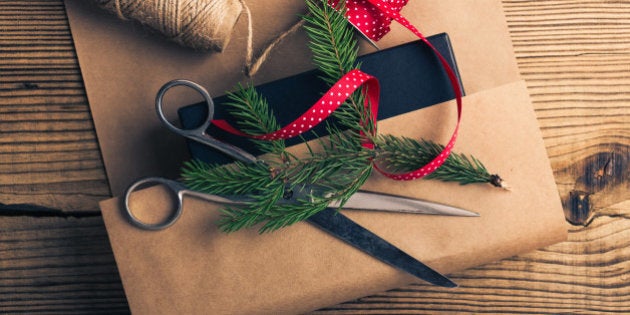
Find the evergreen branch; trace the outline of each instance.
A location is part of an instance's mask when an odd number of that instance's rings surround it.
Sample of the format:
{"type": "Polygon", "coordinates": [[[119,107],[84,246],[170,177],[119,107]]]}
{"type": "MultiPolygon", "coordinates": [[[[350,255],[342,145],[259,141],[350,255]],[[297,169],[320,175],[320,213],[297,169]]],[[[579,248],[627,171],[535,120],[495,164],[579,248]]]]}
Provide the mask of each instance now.
{"type": "MultiPolygon", "coordinates": [[[[361,68],[357,61],[358,54],[358,44],[354,36],[354,29],[344,16],[345,9],[343,5],[336,9],[329,6],[326,1],[318,0],[306,0],[310,15],[304,16],[306,23],[304,27],[310,39],[309,46],[313,55],[313,62],[322,73],[321,78],[331,86],[350,70],[361,68]]],[[[363,98],[361,92],[356,92],[332,115],[337,118],[339,124],[348,128],[357,128],[357,121],[368,121],[372,117],[362,117],[363,109],[363,98]]],[[[368,134],[372,134],[372,130],[364,130],[368,134]]]]}
{"type": "Polygon", "coordinates": [[[222,216],[218,223],[221,230],[225,232],[233,232],[243,228],[248,228],[270,219],[270,213],[277,208],[281,206],[280,200],[284,197],[285,191],[285,186],[283,182],[278,181],[274,181],[272,185],[260,190],[257,194],[249,195],[253,200],[242,206],[234,207],[227,207],[222,210],[222,216]]]}
{"type": "MultiPolygon", "coordinates": [[[[376,143],[378,153],[376,159],[378,164],[382,164],[387,171],[395,173],[403,173],[415,170],[429,163],[444,150],[444,146],[431,141],[423,140],[418,141],[407,137],[397,137],[389,135],[378,135],[376,143]]],[[[458,182],[463,185],[473,183],[486,183],[491,181],[491,175],[480,161],[472,156],[452,152],[442,166],[438,168],[433,172],[425,177],[427,179],[438,179],[444,181],[453,181],[458,182]]]]}
{"type": "Polygon", "coordinates": [[[304,180],[305,184],[313,182],[325,182],[330,184],[318,186],[318,190],[312,194],[309,194],[293,203],[282,203],[281,198],[287,194],[293,193],[303,187],[295,183],[301,182],[300,175],[293,173],[291,185],[276,186],[256,196],[254,201],[244,206],[227,208],[222,211],[223,215],[219,222],[220,229],[226,232],[232,232],[242,228],[250,227],[259,223],[265,222],[258,232],[262,233],[275,230],[304,220],[327,207],[333,200],[340,200],[342,205],[366,182],[371,173],[372,167],[370,163],[365,162],[370,159],[351,157],[346,154],[332,157],[315,156],[307,161],[301,161],[300,165],[291,171],[310,173],[323,171],[318,180],[314,176],[304,180]],[[339,162],[336,166],[328,164],[331,160],[335,160],[338,156],[346,161],[352,161],[352,168],[357,168],[359,172],[351,172],[353,176],[344,176],[344,171],[349,169],[344,162],[339,162]],[[364,162],[358,164],[357,160],[364,162]]]}
{"type": "Polygon", "coordinates": [[[277,179],[273,177],[268,165],[261,163],[245,164],[241,162],[237,162],[227,165],[212,165],[196,160],[192,160],[184,163],[181,173],[182,180],[185,182],[187,187],[195,191],[221,195],[243,195],[252,194],[260,190],[264,190],[270,186],[274,185],[277,179]]]}
{"type": "Polygon", "coordinates": [[[187,162],[183,172],[183,179],[191,189],[207,193],[227,195],[233,194],[250,196],[253,200],[242,206],[226,208],[222,210],[222,217],[218,223],[222,231],[231,232],[265,222],[259,232],[265,232],[286,226],[305,219],[324,209],[333,201],[337,200],[343,203],[363,185],[370,175],[372,168],[371,162],[375,151],[356,148],[356,135],[340,133],[326,141],[324,152],[314,152],[311,156],[302,159],[292,158],[280,170],[279,168],[271,180],[269,170],[263,163],[251,164],[238,163],[226,166],[210,166],[197,161],[187,162]],[[317,194],[309,195],[307,199],[301,199],[294,203],[284,203],[280,200],[287,194],[305,185],[317,185],[318,189],[317,194]]]}
{"type": "Polygon", "coordinates": [[[302,16],[306,23],[304,27],[309,37],[309,47],[313,54],[313,61],[323,74],[322,79],[331,86],[342,76],[357,67],[356,61],[358,54],[358,46],[357,42],[354,38],[354,31],[342,13],[346,11],[344,7],[338,8],[339,12],[327,5],[326,1],[316,0],[307,0],[306,2],[310,15],[302,16]]]}
{"type": "MultiPolygon", "coordinates": [[[[235,119],[239,127],[243,132],[255,135],[259,135],[271,133],[281,129],[268,105],[266,99],[256,91],[254,87],[250,86],[246,88],[239,84],[237,91],[227,93],[230,102],[224,104],[230,108],[229,112],[235,119]]],[[[275,140],[271,141],[263,140],[252,140],[261,151],[273,153],[279,155],[285,152],[285,144],[284,140],[275,140]]]]}

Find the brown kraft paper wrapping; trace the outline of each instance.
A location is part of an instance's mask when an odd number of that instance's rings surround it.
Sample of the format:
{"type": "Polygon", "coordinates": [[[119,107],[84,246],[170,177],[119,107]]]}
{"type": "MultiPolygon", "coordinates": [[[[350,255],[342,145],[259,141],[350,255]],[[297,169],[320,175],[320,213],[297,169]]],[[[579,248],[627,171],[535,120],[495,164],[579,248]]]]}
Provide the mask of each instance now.
{"type": "MultiPolygon", "coordinates": [[[[418,280],[365,254],[306,223],[299,223],[276,232],[260,235],[253,228],[227,235],[217,230],[215,223],[219,215],[218,205],[186,197],[182,218],[169,228],[158,232],[141,230],[129,224],[121,211],[119,198],[102,202],[101,207],[117,263],[132,312],[136,314],[258,314],[300,313],[398,287],[418,280]]],[[[513,190],[509,192],[483,184],[466,186],[456,184],[422,180],[398,182],[374,174],[365,186],[366,189],[426,199],[462,207],[481,213],[480,218],[470,218],[349,211],[343,211],[346,215],[440,272],[449,273],[514,255],[564,240],[566,236],[566,227],[550,166],[524,82],[518,81],[465,97],[467,122],[463,124],[456,150],[472,154],[483,160],[487,167],[508,179],[513,190]]],[[[453,102],[443,104],[397,116],[380,122],[380,132],[445,141],[452,129],[456,115],[453,102]]],[[[135,194],[132,199],[136,215],[150,219],[169,201],[161,187],[154,187],[135,194]]]]}
{"type": "MultiPolygon", "coordinates": [[[[474,155],[508,180],[514,191],[507,192],[484,185],[464,186],[434,181],[395,182],[376,175],[365,185],[366,189],[422,198],[463,207],[481,213],[481,218],[461,218],[343,211],[350,217],[439,271],[449,273],[510,256],[563,240],[566,236],[566,229],[553,177],[525,85],[520,80],[500,0],[468,1],[464,0],[426,1],[414,0],[401,12],[426,35],[447,32],[451,38],[466,91],[462,127],[455,150],[474,155]]],[[[102,202],[101,208],[131,310],[136,314],[299,313],[407,284],[415,279],[372,258],[303,222],[274,233],[258,235],[255,229],[225,235],[216,230],[217,206],[187,197],[182,218],[169,229],[157,232],[143,231],[131,226],[121,215],[119,198],[102,202]]],[[[184,78],[197,81],[218,96],[246,79],[242,70],[245,56],[246,20],[241,16],[224,53],[206,54],[179,47],[147,32],[137,24],[125,23],[82,0],[65,0],[75,44],[112,193],[117,196],[132,182],[142,176],[162,176],[175,178],[181,164],[187,157],[184,141],[164,128],[154,114],[154,97],[160,86],[173,79],[184,78]]],[[[456,120],[453,102],[405,114],[380,123],[380,132],[447,141],[456,120]]],[[[254,45],[257,50],[297,20],[296,14],[305,12],[303,0],[269,0],[265,1],[246,1],[252,11],[254,27],[254,45]]],[[[305,35],[301,33],[285,39],[254,79],[257,84],[292,75],[311,68],[305,35]]],[[[141,215],[152,215],[169,202],[161,189],[152,187],[133,196],[141,215]]],[[[393,23],[392,32],[377,44],[384,48],[415,40],[414,34],[393,23]]],[[[192,93],[169,94],[169,116],[175,120],[175,108],[200,100],[192,93]]],[[[363,42],[363,53],[372,49],[363,42]]]]}

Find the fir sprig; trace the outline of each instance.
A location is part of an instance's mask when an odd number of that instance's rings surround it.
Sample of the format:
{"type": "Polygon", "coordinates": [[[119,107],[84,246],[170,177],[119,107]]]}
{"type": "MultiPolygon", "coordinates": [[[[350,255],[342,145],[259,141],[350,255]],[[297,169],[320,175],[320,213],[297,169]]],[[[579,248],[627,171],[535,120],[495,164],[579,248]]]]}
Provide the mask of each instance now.
{"type": "Polygon", "coordinates": [[[322,1],[307,0],[306,2],[310,15],[302,16],[306,23],[304,27],[310,40],[309,47],[313,54],[313,62],[322,73],[321,78],[331,86],[344,74],[359,67],[356,61],[358,54],[358,46],[357,42],[354,38],[354,32],[344,16],[337,11],[344,12],[345,8],[341,7],[336,9],[326,5],[322,5],[322,1]]]}
{"type": "MultiPolygon", "coordinates": [[[[244,164],[240,162],[228,166],[210,165],[197,161],[186,162],[182,171],[182,179],[191,189],[207,193],[223,195],[247,195],[252,199],[242,206],[224,207],[219,225],[223,231],[230,232],[260,224],[260,232],[272,231],[303,220],[324,209],[333,201],[346,202],[370,177],[375,162],[391,172],[404,172],[416,169],[429,162],[442,151],[443,146],[430,141],[376,134],[375,122],[364,106],[362,93],[356,92],[333,113],[338,125],[327,123],[328,138],[318,137],[319,150],[315,150],[307,143],[308,157],[299,158],[287,152],[284,141],[255,141],[256,145],[271,158],[264,163],[244,164]],[[362,146],[366,136],[376,146],[373,150],[362,146]],[[288,195],[297,194],[297,202],[284,202],[288,195]],[[303,191],[304,185],[317,185],[317,191],[303,191]]],[[[360,67],[357,63],[358,47],[352,28],[344,16],[344,8],[330,8],[325,0],[306,0],[310,14],[303,17],[306,21],[305,29],[310,39],[309,47],[313,53],[313,61],[322,74],[321,78],[331,86],[347,72],[360,67]]],[[[242,131],[252,134],[264,134],[276,131],[279,127],[265,99],[252,87],[244,87],[239,85],[237,91],[230,94],[230,111],[242,131]]],[[[490,175],[481,162],[474,157],[452,152],[442,167],[425,178],[468,184],[478,182],[488,182],[501,187],[501,179],[496,175],[490,175]]]]}
{"type": "MultiPolygon", "coordinates": [[[[243,132],[255,135],[267,134],[275,131],[280,128],[273,113],[270,109],[265,98],[257,92],[253,86],[243,87],[240,83],[236,91],[227,93],[230,102],[224,104],[229,108],[228,112],[239,122],[239,126],[243,132]]],[[[268,152],[276,154],[281,154],[286,151],[284,141],[280,140],[271,141],[259,140],[252,140],[259,149],[263,152],[268,152]]]]}
{"type": "Polygon", "coordinates": [[[356,192],[367,180],[372,170],[371,162],[377,151],[364,149],[356,142],[357,135],[351,132],[342,132],[331,126],[331,136],[326,140],[320,140],[321,152],[316,152],[309,147],[310,153],[308,157],[299,159],[291,154],[286,154],[284,163],[263,163],[245,164],[238,162],[232,165],[218,166],[196,161],[185,162],[182,172],[182,178],[189,188],[197,191],[222,195],[248,195],[252,200],[240,206],[227,207],[222,210],[223,215],[219,222],[220,228],[226,232],[231,232],[264,222],[259,232],[271,231],[305,219],[324,209],[333,201],[338,201],[342,204],[356,192]],[[295,203],[282,202],[285,196],[299,192],[302,185],[317,185],[318,191],[306,194],[295,203]]]}
{"type": "Polygon", "coordinates": [[[186,183],[187,187],[195,191],[204,192],[220,195],[246,195],[258,193],[258,191],[267,189],[275,184],[273,177],[270,176],[269,165],[262,163],[245,164],[238,161],[232,164],[226,165],[212,165],[196,160],[192,160],[184,163],[181,174],[182,180],[186,183]]]}
{"type": "MultiPolygon", "coordinates": [[[[310,14],[302,17],[306,22],[304,28],[309,38],[309,47],[313,55],[313,63],[321,73],[320,78],[331,86],[349,71],[360,68],[360,63],[357,63],[358,51],[358,43],[354,37],[354,29],[348,22],[343,13],[345,12],[344,2],[340,1],[338,7],[334,8],[319,0],[307,0],[306,4],[310,14]]],[[[374,123],[368,112],[363,109],[363,94],[358,91],[351,95],[345,103],[332,114],[344,128],[361,130],[366,134],[374,134],[374,123]],[[365,126],[356,123],[360,121],[365,122],[365,126]]]]}
{"type": "MultiPolygon", "coordinates": [[[[376,143],[378,155],[377,160],[382,163],[385,170],[394,173],[403,173],[415,170],[429,163],[444,150],[444,146],[429,140],[417,140],[406,137],[397,137],[390,135],[378,135],[376,143]]],[[[485,183],[490,182],[492,176],[481,162],[473,156],[468,155],[452,152],[445,161],[443,165],[425,177],[425,179],[438,179],[442,181],[447,181],[458,182],[463,185],[474,183],[485,183]]]]}

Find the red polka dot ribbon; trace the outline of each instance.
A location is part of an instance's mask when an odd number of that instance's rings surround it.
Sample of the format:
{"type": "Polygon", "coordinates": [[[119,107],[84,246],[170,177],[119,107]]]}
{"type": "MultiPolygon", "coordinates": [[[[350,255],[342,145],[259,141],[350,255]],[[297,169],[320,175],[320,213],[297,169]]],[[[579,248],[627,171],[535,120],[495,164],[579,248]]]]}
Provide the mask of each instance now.
{"type": "MultiPolygon", "coordinates": [[[[375,41],[379,40],[390,31],[391,17],[385,14],[376,6],[372,5],[366,0],[346,0],[345,6],[346,12],[346,17],[350,23],[354,25],[359,30],[367,37],[375,41]]],[[[408,0],[381,0],[380,2],[387,4],[394,11],[398,12],[407,4],[408,0]]],[[[329,0],[328,2],[331,7],[337,7],[340,0],[329,0]]]]}
{"type": "MultiPolygon", "coordinates": [[[[389,26],[393,19],[411,31],[436,54],[447,74],[455,94],[457,107],[457,123],[450,139],[442,152],[427,164],[416,170],[404,173],[389,173],[375,164],[375,169],[387,177],[397,180],[411,180],[423,177],[431,173],[441,166],[449,156],[456,141],[460,123],[462,110],[462,94],[457,77],[447,61],[431,43],[406,19],[399,12],[409,0],[346,0],[346,16],[351,23],[366,36],[373,40],[378,41],[390,30],[389,26]]],[[[355,91],[361,87],[363,93],[367,96],[364,104],[365,108],[370,108],[372,117],[376,124],[380,88],[377,79],[358,70],[354,70],[347,73],[337,82],[307,111],[290,124],[275,132],[263,135],[252,135],[244,133],[222,120],[214,120],[213,124],[227,132],[256,139],[275,140],[291,138],[311,129],[330,115],[355,91]]],[[[328,2],[332,6],[337,6],[338,0],[332,0],[328,2]]],[[[364,147],[373,148],[373,143],[365,142],[364,147]]]]}

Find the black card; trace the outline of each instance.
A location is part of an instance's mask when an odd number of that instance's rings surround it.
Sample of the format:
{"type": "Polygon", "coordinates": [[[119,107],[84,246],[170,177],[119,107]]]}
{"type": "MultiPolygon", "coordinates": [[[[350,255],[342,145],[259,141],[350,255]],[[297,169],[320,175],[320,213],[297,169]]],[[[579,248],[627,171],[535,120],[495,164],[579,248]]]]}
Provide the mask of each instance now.
{"type": "MultiPolygon", "coordinates": [[[[434,52],[424,43],[417,41],[358,57],[362,71],[376,77],[381,85],[381,89],[378,119],[384,119],[453,99],[455,96],[447,74],[434,52]]],[[[329,88],[319,77],[319,71],[313,70],[255,87],[267,100],[279,124],[285,126],[301,115],[321,97],[329,88]]],[[[181,108],[178,112],[182,126],[187,129],[191,129],[202,124],[207,114],[206,103],[199,103],[181,108]]],[[[192,141],[187,141],[192,157],[203,161],[222,164],[232,162],[232,159],[208,147],[192,141]]],[[[442,33],[427,38],[450,64],[459,79],[459,74],[450,42],[447,33],[442,33]]],[[[261,154],[248,139],[230,134],[211,126],[207,132],[214,137],[240,147],[255,155],[261,154]]],[[[227,112],[224,103],[228,100],[226,96],[213,98],[215,105],[214,119],[227,119],[233,126],[237,126],[227,112]]],[[[318,135],[326,135],[323,123],[312,130],[318,135]]],[[[302,139],[296,138],[287,140],[287,145],[298,144],[302,139]]],[[[310,139],[315,138],[311,133],[305,133],[303,138],[310,139]]],[[[460,89],[464,90],[460,79],[460,89]]]]}

